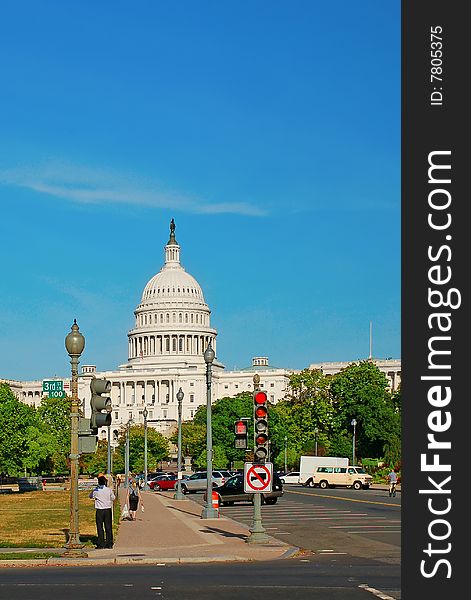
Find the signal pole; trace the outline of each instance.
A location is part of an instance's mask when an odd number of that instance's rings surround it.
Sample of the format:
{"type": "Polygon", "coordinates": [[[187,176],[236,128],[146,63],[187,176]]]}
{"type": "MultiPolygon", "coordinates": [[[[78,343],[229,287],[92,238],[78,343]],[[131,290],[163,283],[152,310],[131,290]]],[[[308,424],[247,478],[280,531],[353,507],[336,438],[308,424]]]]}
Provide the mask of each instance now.
{"type": "MultiPolygon", "coordinates": [[[[265,464],[266,449],[264,456],[263,451],[265,446],[268,442],[268,435],[267,414],[263,409],[256,412],[265,402],[259,404],[258,400],[262,400],[261,394],[265,395],[264,402],[267,395],[260,391],[260,376],[256,373],[253,377],[254,389],[254,461],[260,464],[265,464]]],[[[262,524],[261,503],[261,492],[255,492],[253,498],[253,521],[249,536],[244,540],[248,543],[265,543],[270,539],[265,530],[262,524]]]]}

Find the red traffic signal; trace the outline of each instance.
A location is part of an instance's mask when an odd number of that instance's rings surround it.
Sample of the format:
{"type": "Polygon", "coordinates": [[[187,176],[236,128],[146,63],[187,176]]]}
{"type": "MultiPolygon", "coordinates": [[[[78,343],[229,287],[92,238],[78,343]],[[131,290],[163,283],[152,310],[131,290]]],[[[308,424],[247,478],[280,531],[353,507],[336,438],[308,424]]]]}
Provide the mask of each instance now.
{"type": "Polygon", "coordinates": [[[256,391],[254,394],[254,401],[256,405],[261,405],[266,403],[267,401],[267,394],[263,391],[256,391]]]}

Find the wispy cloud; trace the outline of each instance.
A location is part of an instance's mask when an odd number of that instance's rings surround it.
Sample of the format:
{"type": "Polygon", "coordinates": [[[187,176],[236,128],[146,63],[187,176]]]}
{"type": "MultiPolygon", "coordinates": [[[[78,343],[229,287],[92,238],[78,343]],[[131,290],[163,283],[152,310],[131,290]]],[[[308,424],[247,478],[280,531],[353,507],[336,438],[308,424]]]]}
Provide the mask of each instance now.
{"type": "Polygon", "coordinates": [[[89,204],[106,204],[110,203],[146,206],[158,208],[168,208],[193,213],[215,214],[228,213],[255,216],[262,216],[266,214],[265,210],[246,202],[210,202],[193,195],[166,189],[156,181],[150,181],[131,174],[120,173],[108,169],[84,167],[55,161],[33,167],[22,167],[0,170],[0,184],[21,187],[76,203],[89,204]]]}

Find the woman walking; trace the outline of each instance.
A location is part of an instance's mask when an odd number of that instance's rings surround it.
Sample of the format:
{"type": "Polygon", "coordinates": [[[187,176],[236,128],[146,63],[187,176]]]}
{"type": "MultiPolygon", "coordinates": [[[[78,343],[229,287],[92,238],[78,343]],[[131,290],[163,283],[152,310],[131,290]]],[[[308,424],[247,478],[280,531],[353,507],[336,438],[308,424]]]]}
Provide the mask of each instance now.
{"type": "Polygon", "coordinates": [[[141,507],[143,511],[143,504],[138,485],[137,485],[136,481],[133,481],[130,487],[128,487],[126,502],[128,504],[130,515],[131,520],[136,520],[136,513],[138,509],[139,502],[141,503],[141,507]]]}

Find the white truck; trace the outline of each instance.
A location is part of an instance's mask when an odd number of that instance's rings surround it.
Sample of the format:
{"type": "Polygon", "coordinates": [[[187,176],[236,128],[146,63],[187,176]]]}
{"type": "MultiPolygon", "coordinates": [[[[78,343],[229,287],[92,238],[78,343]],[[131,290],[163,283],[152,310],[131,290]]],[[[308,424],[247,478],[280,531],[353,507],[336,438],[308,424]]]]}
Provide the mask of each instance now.
{"type": "Polygon", "coordinates": [[[315,468],[320,466],[348,467],[349,462],[349,458],[337,457],[304,456],[300,456],[300,475],[299,482],[304,486],[313,486],[312,478],[315,468]]]}

